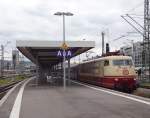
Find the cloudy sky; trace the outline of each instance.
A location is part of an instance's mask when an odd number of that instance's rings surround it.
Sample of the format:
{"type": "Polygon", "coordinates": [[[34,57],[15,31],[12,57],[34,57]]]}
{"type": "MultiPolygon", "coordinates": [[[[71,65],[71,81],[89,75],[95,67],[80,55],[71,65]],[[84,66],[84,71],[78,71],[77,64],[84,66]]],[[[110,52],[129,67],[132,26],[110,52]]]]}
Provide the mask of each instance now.
{"type": "MultiPolygon", "coordinates": [[[[15,48],[15,41],[18,40],[62,40],[62,17],[54,16],[53,14],[58,11],[71,12],[75,15],[74,16],[66,18],[66,40],[82,40],[84,39],[89,40],[96,41],[96,47],[94,50],[97,54],[101,54],[101,32],[104,31],[105,33],[106,41],[110,43],[111,50],[116,50],[120,48],[120,46],[124,46],[126,41],[126,44],[130,45],[130,42],[125,39],[137,41],[142,40],[142,36],[135,34],[124,38],[115,41],[113,40],[129,32],[134,32],[135,30],[123,20],[120,16],[128,13],[131,14],[137,14],[141,16],[135,18],[138,22],[143,23],[142,14],[143,16],[143,6],[144,0],[85,0],[0,0],[0,44],[6,44],[7,40],[12,42],[7,46],[6,50],[8,51],[15,48]]],[[[9,55],[8,53],[5,55],[9,55]]]]}

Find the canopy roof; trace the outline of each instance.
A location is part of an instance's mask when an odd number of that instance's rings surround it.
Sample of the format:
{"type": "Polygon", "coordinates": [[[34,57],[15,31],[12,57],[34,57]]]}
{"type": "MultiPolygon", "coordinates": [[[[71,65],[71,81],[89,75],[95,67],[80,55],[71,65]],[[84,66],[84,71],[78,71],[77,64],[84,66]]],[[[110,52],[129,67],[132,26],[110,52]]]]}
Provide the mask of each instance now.
{"type": "MultiPolygon", "coordinates": [[[[39,63],[43,65],[50,65],[52,66],[58,63],[62,62],[63,58],[59,56],[58,55],[58,51],[61,51],[62,54],[62,49],[61,49],[63,42],[61,41],[50,41],[32,40],[17,40],[16,42],[16,46],[21,53],[34,63],[38,62],[39,63]]],[[[85,52],[90,49],[95,47],[95,42],[93,41],[66,41],[67,48],[68,47],[69,47],[67,51],[69,50],[71,53],[72,54],[66,57],[67,58],[71,58],[85,52]]]]}

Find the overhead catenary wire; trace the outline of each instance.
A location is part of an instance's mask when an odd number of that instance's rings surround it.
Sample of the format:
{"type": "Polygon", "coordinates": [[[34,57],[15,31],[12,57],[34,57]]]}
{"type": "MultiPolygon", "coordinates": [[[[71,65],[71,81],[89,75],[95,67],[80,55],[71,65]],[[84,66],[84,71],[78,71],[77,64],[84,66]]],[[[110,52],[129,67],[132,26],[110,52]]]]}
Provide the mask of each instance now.
{"type": "Polygon", "coordinates": [[[133,21],[144,30],[144,27],[139,23],[132,17],[128,14],[125,15],[133,21]]]}
{"type": "Polygon", "coordinates": [[[143,32],[141,31],[134,25],[125,18],[127,16],[122,16],[124,15],[120,16],[131,26],[138,32],[143,36],[143,32]]]}
{"type": "MultiPolygon", "coordinates": [[[[133,18],[140,19],[143,20],[144,15],[143,12],[139,14],[136,13],[132,11],[135,11],[137,8],[142,7],[144,3],[144,1],[143,1],[137,4],[136,6],[129,10],[129,11],[127,11],[127,13],[125,15],[121,15],[124,16],[124,18],[125,18],[126,16],[129,17],[134,22],[139,25],[139,23],[135,20],[133,18]]],[[[125,19],[124,19],[125,20],[125,19]]],[[[140,26],[141,27],[141,26],[140,26]]],[[[143,27],[143,26],[142,27],[143,27]]]]}
{"type": "Polygon", "coordinates": [[[143,17],[145,15],[141,14],[131,14],[129,15],[136,16],[143,17]]]}
{"type": "Polygon", "coordinates": [[[127,13],[134,11],[138,8],[143,6],[144,2],[145,1],[143,1],[139,3],[133,8],[126,12],[129,12],[127,13]]]}

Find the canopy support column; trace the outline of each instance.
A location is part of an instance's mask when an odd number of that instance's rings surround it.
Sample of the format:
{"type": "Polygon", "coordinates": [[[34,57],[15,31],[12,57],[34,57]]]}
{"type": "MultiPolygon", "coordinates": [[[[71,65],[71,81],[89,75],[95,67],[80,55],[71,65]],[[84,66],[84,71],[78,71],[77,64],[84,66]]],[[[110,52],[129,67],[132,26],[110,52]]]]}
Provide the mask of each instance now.
{"type": "Polygon", "coordinates": [[[39,65],[38,60],[38,56],[36,56],[36,77],[35,84],[38,85],[39,75],[39,65]]]}
{"type": "Polygon", "coordinates": [[[68,60],[68,84],[70,84],[70,57],[68,60]]]}

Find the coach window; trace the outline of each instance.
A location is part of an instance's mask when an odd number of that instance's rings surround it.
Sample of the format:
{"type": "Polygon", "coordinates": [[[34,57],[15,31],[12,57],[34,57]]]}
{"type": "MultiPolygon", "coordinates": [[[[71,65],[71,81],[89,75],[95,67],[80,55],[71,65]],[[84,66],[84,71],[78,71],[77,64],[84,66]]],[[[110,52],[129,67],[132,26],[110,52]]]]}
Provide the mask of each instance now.
{"type": "Polygon", "coordinates": [[[104,62],[104,66],[109,66],[109,60],[105,60],[104,62]]]}

